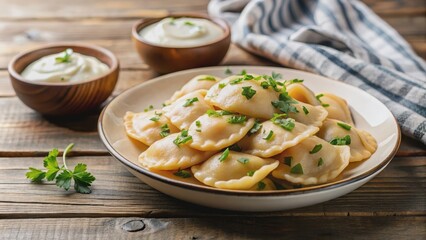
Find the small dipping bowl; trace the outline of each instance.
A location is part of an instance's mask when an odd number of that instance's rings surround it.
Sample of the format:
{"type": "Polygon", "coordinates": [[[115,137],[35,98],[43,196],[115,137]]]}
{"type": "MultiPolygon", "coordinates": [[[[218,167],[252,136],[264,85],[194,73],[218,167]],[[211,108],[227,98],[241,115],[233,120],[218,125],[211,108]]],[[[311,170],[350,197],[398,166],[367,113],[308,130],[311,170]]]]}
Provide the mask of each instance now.
{"type": "Polygon", "coordinates": [[[143,19],[134,24],[132,31],[132,38],[136,49],[139,55],[146,64],[147,64],[155,71],[162,74],[187,69],[207,66],[211,66],[219,64],[226,54],[230,45],[230,29],[226,22],[220,19],[215,18],[211,18],[205,15],[190,13],[192,14],[174,14],[161,18],[151,18],[143,19]],[[139,33],[143,28],[167,18],[180,18],[182,17],[186,17],[206,19],[218,25],[224,32],[221,37],[214,41],[200,46],[190,47],[168,47],[162,46],[149,42],[142,38],[139,33]]]}
{"type": "Polygon", "coordinates": [[[103,103],[110,95],[114,89],[119,75],[119,62],[116,56],[108,50],[100,47],[90,45],[78,44],[51,44],[19,54],[12,59],[8,66],[8,70],[12,85],[17,95],[24,104],[38,112],[44,115],[54,116],[73,115],[79,115],[94,109],[103,103]],[[69,47],[75,52],[94,57],[106,64],[109,68],[108,72],[100,76],[90,79],[62,83],[50,82],[36,82],[27,80],[20,74],[29,64],[45,56],[65,51],[69,47]]]}

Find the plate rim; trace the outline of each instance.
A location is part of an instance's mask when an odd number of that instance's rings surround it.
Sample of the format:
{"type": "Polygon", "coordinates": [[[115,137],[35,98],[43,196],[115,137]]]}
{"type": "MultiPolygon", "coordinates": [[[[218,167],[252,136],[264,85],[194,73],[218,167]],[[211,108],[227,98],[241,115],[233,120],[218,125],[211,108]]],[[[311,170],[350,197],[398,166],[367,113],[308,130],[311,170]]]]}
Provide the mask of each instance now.
{"type": "Polygon", "coordinates": [[[122,92],[109,102],[103,109],[99,116],[97,126],[99,135],[102,142],[112,156],[125,166],[139,173],[158,181],[178,187],[198,191],[206,192],[216,194],[243,196],[264,197],[298,195],[325,191],[350,185],[381,171],[388,165],[395,155],[399,148],[401,143],[401,132],[400,127],[396,119],[392,113],[380,100],[363,90],[349,84],[314,73],[282,67],[267,66],[233,65],[231,66],[219,66],[196,68],[170,73],[153,78],[129,88],[122,92]],[[184,74],[188,72],[199,71],[206,71],[210,69],[230,68],[228,67],[243,68],[259,68],[282,69],[289,71],[299,72],[317,77],[325,78],[343,84],[361,91],[376,99],[379,103],[383,105],[390,114],[397,130],[397,138],[396,143],[391,152],[375,167],[358,176],[339,180],[339,181],[293,189],[287,189],[263,191],[234,190],[213,188],[208,186],[198,185],[184,182],[176,180],[157,174],[145,169],[129,160],[116,151],[106,137],[102,123],[106,112],[109,107],[122,96],[135,89],[143,85],[154,84],[176,74],[184,74]]]}

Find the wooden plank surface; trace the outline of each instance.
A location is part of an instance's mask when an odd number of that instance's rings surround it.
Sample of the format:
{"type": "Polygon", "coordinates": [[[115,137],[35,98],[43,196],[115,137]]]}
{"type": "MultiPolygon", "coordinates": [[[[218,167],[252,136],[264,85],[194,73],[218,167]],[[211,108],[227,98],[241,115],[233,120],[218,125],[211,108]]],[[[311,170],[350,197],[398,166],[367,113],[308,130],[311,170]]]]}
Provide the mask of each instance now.
{"type": "MultiPolygon", "coordinates": [[[[0,113],[0,230],[0,239],[88,239],[133,239],[137,238],[158,239],[274,239],[281,238],[318,239],[424,239],[426,232],[426,147],[420,143],[404,137],[396,158],[374,179],[352,193],[325,203],[289,211],[266,213],[245,213],[212,209],[182,202],[158,192],[137,179],[107,153],[96,132],[97,111],[85,117],[77,117],[66,119],[46,119],[28,108],[17,99],[8,79],[6,68],[10,59],[19,52],[50,42],[63,41],[73,41],[94,44],[108,48],[117,55],[121,63],[121,72],[115,95],[130,87],[157,76],[135,53],[130,37],[130,27],[140,17],[159,17],[171,12],[205,12],[208,0],[195,1],[179,0],[169,1],[99,0],[83,1],[48,0],[38,1],[16,0],[12,1],[0,0],[0,113]],[[97,177],[90,195],[68,193],[51,184],[34,184],[25,179],[24,175],[28,166],[41,167],[43,157],[53,146],[62,148],[72,141],[78,143],[69,160],[71,167],[79,161],[88,164],[89,170],[97,177]],[[130,232],[141,226],[142,222],[146,225],[142,231],[130,232]]],[[[426,58],[426,1],[422,0],[362,0],[404,37],[421,57],[426,58]]],[[[251,55],[233,45],[221,65],[275,65],[270,61],[251,55]]]]}
{"type": "Polygon", "coordinates": [[[72,166],[80,162],[86,163],[90,172],[98,179],[94,182],[92,194],[87,195],[64,191],[57,188],[53,183],[35,184],[30,182],[24,176],[29,166],[42,168],[42,157],[34,158],[0,158],[0,212],[0,218],[66,217],[102,217],[125,216],[155,217],[226,216],[336,216],[381,216],[402,215],[420,216],[425,214],[426,208],[426,168],[426,157],[407,157],[395,158],[385,170],[372,180],[354,192],[334,200],[313,206],[289,211],[266,213],[246,213],[216,210],[178,201],[155,190],[142,182],[132,175],[112,157],[104,156],[100,157],[70,157],[67,165],[72,166]]]}
{"type": "MultiPolygon", "coordinates": [[[[81,0],[75,0],[71,2],[63,0],[51,0],[37,1],[15,0],[13,1],[2,1],[2,8],[0,8],[0,19],[11,19],[15,20],[30,19],[65,19],[88,18],[137,18],[147,16],[158,16],[168,12],[206,11],[208,0],[189,1],[183,0],[153,1],[141,1],[123,0],[118,2],[113,0],[93,0],[89,1],[81,0]]],[[[398,0],[387,0],[383,1],[363,0],[374,12],[383,17],[390,16],[423,15],[426,11],[426,3],[422,0],[408,0],[404,1],[398,0]]]]}
{"type": "Polygon", "coordinates": [[[425,227],[426,217],[403,217],[387,216],[374,218],[362,217],[273,217],[263,218],[247,217],[241,218],[235,217],[197,218],[81,218],[14,219],[8,220],[0,220],[0,229],[4,229],[0,239],[8,240],[13,239],[77,239],[191,239],[195,240],[212,239],[347,239],[378,239],[399,240],[424,239],[426,232],[425,227]]]}

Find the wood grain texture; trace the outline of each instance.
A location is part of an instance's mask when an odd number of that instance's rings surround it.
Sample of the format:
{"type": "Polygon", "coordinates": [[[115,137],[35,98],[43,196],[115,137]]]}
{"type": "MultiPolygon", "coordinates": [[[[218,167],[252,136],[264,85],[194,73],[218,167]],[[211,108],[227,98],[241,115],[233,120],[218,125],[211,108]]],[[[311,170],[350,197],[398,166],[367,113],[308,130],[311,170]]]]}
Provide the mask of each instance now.
{"type": "Polygon", "coordinates": [[[376,218],[360,217],[271,217],[263,218],[247,217],[243,218],[231,217],[207,218],[141,218],[137,217],[131,218],[76,218],[20,219],[0,220],[0,229],[3,229],[1,239],[7,240],[12,239],[88,239],[191,239],[195,240],[212,239],[335,239],[392,239],[401,240],[422,239],[426,233],[424,226],[426,222],[426,217],[400,217],[389,216],[376,218]],[[131,224],[136,225],[135,229],[145,226],[142,230],[132,232],[126,231],[131,224]]]}
{"type": "MultiPolygon", "coordinates": [[[[115,95],[132,86],[157,76],[137,55],[130,40],[130,27],[140,17],[159,17],[171,12],[193,11],[200,12],[206,11],[207,0],[195,1],[181,0],[167,1],[125,0],[121,1],[107,0],[76,1],[52,0],[36,1],[16,0],[12,1],[0,0],[0,113],[0,230],[0,239],[217,239],[385,239],[424,239],[426,234],[426,149],[424,145],[404,137],[397,157],[375,178],[354,192],[334,200],[313,206],[283,212],[261,213],[244,213],[211,209],[179,201],[160,193],[138,180],[108,154],[99,139],[95,128],[99,110],[87,116],[64,119],[47,119],[27,108],[16,98],[5,70],[10,59],[17,53],[53,41],[76,41],[95,44],[108,48],[118,56],[122,67],[115,95]],[[72,141],[77,143],[73,156],[80,156],[69,158],[69,165],[73,166],[78,162],[86,163],[97,179],[94,183],[92,195],[83,195],[64,191],[51,184],[32,184],[23,177],[29,166],[41,167],[43,156],[54,146],[62,148],[72,141]],[[144,227],[141,231],[131,232],[127,231],[140,227],[142,222],[144,227]]],[[[421,57],[426,58],[426,0],[362,0],[403,36],[421,57]]],[[[275,65],[270,61],[251,55],[233,45],[221,65],[275,65]]]]}
{"type": "MultiPolygon", "coordinates": [[[[2,0],[1,3],[2,7],[0,10],[0,19],[12,19],[16,20],[29,19],[47,19],[92,18],[137,18],[149,16],[160,16],[168,12],[206,11],[208,0],[188,1],[183,0],[153,1],[138,1],[126,0],[118,2],[111,0],[90,0],[92,1],[76,0],[71,4],[63,0],[58,1],[54,0],[50,0],[30,2],[23,0],[8,1],[2,0]],[[91,10],[96,8],[96,11],[91,10]]],[[[426,3],[422,0],[411,0],[407,1],[393,0],[378,1],[370,0],[363,0],[374,12],[383,17],[390,16],[421,15],[426,12],[426,3]]]]}
{"type": "Polygon", "coordinates": [[[58,189],[53,183],[34,184],[29,182],[24,176],[29,166],[36,167],[42,167],[42,157],[34,158],[0,158],[0,218],[64,217],[103,217],[126,216],[154,217],[227,216],[370,216],[383,216],[402,215],[421,216],[425,214],[426,208],[426,181],[426,157],[413,157],[395,158],[385,170],[372,180],[354,192],[334,200],[313,206],[289,211],[266,213],[244,213],[211,209],[182,202],[167,196],[153,189],[136,178],[111,157],[71,157],[68,161],[68,166],[73,166],[79,162],[86,163],[90,172],[97,178],[93,185],[93,193],[88,195],[79,194],[58,189]]]}

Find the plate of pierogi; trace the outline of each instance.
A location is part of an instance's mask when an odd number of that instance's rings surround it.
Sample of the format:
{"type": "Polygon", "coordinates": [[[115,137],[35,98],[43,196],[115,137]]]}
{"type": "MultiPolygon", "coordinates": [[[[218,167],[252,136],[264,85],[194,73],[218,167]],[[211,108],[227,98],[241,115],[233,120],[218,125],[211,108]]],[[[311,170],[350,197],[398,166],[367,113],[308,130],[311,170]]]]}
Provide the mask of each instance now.
{"type": "Polygon", "coordinates": [[[307,72],[277,67],[249,66],[220,66],[181,71],[161,76],[138,85],[120,94],[105,107],[99,119],[99,134],[108,151],[133,174],[147,184],[161,192],[179,199],[196,204],[216,208],[240,211],[278,211],[312,205],[336,198],[352,191],[366,183],[386,167],[396,153],[400,143],[400,132],[397,122],[385,105],[368,93],[354,86],[307,72]]]}

